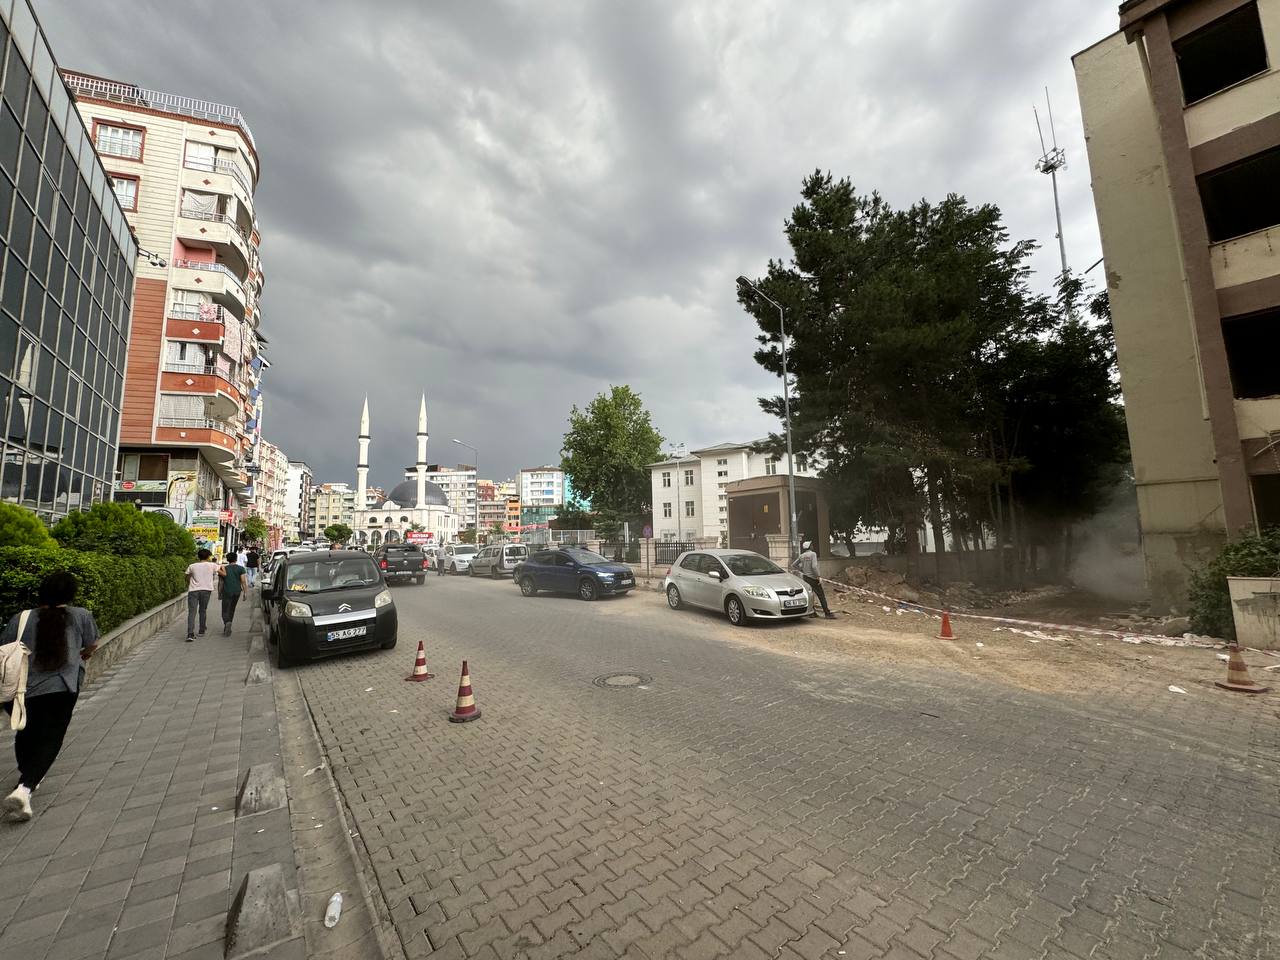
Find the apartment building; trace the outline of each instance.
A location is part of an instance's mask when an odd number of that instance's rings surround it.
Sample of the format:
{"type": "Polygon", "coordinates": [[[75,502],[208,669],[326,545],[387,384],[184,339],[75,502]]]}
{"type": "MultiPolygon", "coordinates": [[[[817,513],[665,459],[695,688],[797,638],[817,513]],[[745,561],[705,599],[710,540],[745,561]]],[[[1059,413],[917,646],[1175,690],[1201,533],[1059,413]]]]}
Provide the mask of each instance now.
{"type": "Polygon", "coordinates": [[[266,523],[269,529],[267,545],[273,549],[285,541],[290,521],[287,492],[289,465],[289,459],[281,449],[263,438],[257,445],[256,451],[258,471],[253,484],[254,497],[252,501],[253,509],[266,523]]]}
{"type": "Polygon", "coordinates": [[[322,536],[324,529],[333,524],[341,523],[353,528],[355,524],[356,492],[348,483],[322,483],[311,488],[309,512],[310,524],[306,535],[315,537],[322,536]]]}
{"type": "MultiPolygon", "coordinates": [[[[728,538],[728,484],[738,480],[787,474],[785,457],[756,451],[768,441],[763,440],[745,444],[722,443],[650,464],[654,538],[685,541],[697,538],[728,538]]],[[[795,457],[795,476],[815,476],[813,470],[803,457],[795,457]]]]}
{"type": "Polygon", "coordinates": [[[295,542],[301,539],[304,533],[312,530],[311,511],[313,476],[311,468],[303,461],[289,460],[286,488],[286,519],[284,535],[287,541],[295,542]]]}
{"type": "Polygon", "coordinates": [[[1280,521],[1280,199],[1280,0],[1130,0],[1119,7],[1119,31],[1074,57],[1110,298],[1136,480],[1148,580],[1156,602],[1177,603],[1184,594],[1188,571],[1229,537],[1280,521]]]}
{"type": "Polygon", "coordinates": [[[519,526],[537,526],[545,524],[557,515],[565,502],[566,492],[566,480],[564,471],[557,467],[546,465],[521,469],[519,477],[520,519],[519,526]]]}
{"type": "MultiPolygon", "coordinates": [[[[90,133],[74,108],[28,0],[0,6],[0,70],[3,74],[0,114],[0,250],[4,250],[0,292],[0,499],[27,507],[48,521],[112,497],[137,249],[104,167],[90,147],[90,133]]],[[[121,479],[132,487],[157,485],[163,497],[168,476],[157,478],[134,462],[121,479]]]]}
{"type": "MultiPolygon", "coordinates": [[[[260,167],[253,136],[238,108],[66,70],[61,72],[92,139],[114,193],[138,242],[150,257],[138,264],[119,436],[122,471],[134,456],[147,465],[148,476],[192,490],[195,509],[223,509],[237,517],[252,497],[248,467],[258,418],[262,368],[259,301],[263,280],[254,194],[260,167]]],[[[135,500],[168,505],[167,491],[149,491],[135,500]]]]}
{"type": "MultiPolygon", "coordinates": [[[[438,464],[427,464],[426,480],[437,485],[445,494],[448,499],[451,511],[460,517],[463,529],[473,528],[476,522],[477,496],[477,468],[471,465],[461,464],[451,467],[438,464]]],[[[415,468],[405,468],[413,472],[415,468]]]]}

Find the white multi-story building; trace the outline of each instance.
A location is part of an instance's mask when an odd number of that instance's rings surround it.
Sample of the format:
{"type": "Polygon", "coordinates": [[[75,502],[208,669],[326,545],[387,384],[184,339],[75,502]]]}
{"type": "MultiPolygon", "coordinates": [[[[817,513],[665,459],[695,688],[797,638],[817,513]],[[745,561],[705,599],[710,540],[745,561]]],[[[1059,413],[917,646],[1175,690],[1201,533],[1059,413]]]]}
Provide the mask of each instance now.
{"type": "Polygon", "coordinates": [[[313,481],[311,468],[303,461],[291,461],[288,465],[286,491],[285,524],[283,534],[286,541],[292,542],[301,539],[303,531],[310,531],[312,527],[310,506],[313,481]]]}
{"type": "Polygon", "coordinates": [[[311,491],[308,515],[310,523],[305,531],[308,536],[320,537],[328,526],[335,524],[344,524],[354,529],[355,517],[356,492],[348,483],[324,483],[314,486],[311,491]]]}
{"type": "Polygon", "coordinates": [[[477,467],[460,463],[452,468],[439,464],[430,464],[427,469],[426,478],[429,483],[433,483],[443,491],[448,499],[452,511],[460,517],[464,528],[475,527],[477,492],[477,467]]]}
{"type": "Polygon", "coordinates": [[[520,470],[520,526],[542,526],[558,513],[565,502],[566,488],[565,474],[560,468],[544,465],[520,470]]]}
{"type": "Polygon", "coordinates": [[[254,496],[251,509],[264,520],[269,529],[267,547],[274,548],[284,541],[289,518],[287,510],[287,489],[289,469],[289,461],[283,450],[263,438],[257,445],[256,452],[258,471],[253,486],[254,496]]]}
{"type": "MultiPolygon", "coordinates": [[[[727,485],[733,481],[788,473],[786,458],[755,450],[767,441],[743,444],[723,443],[664,460],[650,465],[651,475],[654,538],[671,540],[691,540],[697,538],[726,538],[728,527],[727,485]]],[[[815,473],[804,457],[796,456],[795,475],[813,477],[815,473]]]]}

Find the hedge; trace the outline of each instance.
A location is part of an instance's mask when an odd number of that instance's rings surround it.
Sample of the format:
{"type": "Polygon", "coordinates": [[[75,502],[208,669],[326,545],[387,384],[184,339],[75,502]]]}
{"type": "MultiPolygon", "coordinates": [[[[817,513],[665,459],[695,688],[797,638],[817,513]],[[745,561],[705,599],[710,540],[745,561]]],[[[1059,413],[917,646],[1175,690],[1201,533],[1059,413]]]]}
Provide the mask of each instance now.
{"type": "Polygon", "coordinates": [[[0,547],[0,615],[4,622],[21,610],[36,606],[38,589],[44,578],[52,573],[66,571],[75,575],[79,582],[79,591],[75,603],[90,610],[94,615],[100,631],[104,634],[130,619],[183,593],[186,589],[185,570],[191,559],[181,556],[151,557],[124,557],[56,548],[0,547]]]}
{"type": "Polygon", "coordinates": [[[1189,586],[1189,595],[1192,630],[1198,633],[1235,641],[1234,617],[1229,592],[1228,577],[1280,577],[1280,527],[1272,527],[1257,535],[1244,536],[1225,545],[1217,556],[1193,573],[1189,586]]]}

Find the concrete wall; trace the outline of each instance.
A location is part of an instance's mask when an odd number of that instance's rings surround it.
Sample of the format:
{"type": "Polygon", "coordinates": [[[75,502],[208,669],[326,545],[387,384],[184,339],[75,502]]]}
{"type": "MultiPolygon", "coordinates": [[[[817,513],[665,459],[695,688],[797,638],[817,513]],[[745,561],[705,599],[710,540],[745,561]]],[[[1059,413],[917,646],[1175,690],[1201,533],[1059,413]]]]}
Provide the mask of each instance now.
{"type": "Polygon", "coordinates": [[[1173,603],[1183,595],[1189,567],[1225,539],[1225,522],[1180,249],[1156,119],[1137,46],[1117,33],[1074,57],[1117,344],[1121,379],[1132,451],[1149,585],[1157,604],[1173,603]]]}
{"type": "Polygon", "coordinates": [[[123,659],[141,643],[169,625],[185,613],[187,596],[184,594],[126,622],[102,637],[96,652],[86,665],[86,683],[93,684],[109,669],[123,659]]]}

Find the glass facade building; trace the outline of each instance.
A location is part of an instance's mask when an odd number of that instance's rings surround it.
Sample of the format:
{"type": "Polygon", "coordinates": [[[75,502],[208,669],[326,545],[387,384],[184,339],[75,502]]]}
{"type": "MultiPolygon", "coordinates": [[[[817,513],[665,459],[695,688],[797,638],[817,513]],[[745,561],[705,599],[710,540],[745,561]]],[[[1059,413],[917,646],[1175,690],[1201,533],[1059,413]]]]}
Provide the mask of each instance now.
{"type": "Polygon", "coordinates": [[[1,499],[32,509],[48,521],[112,497],[137,246],[91,140],[65,86],[28,0],[0,0],[0,269],[0,407],[3,441],[1,499]]]}

